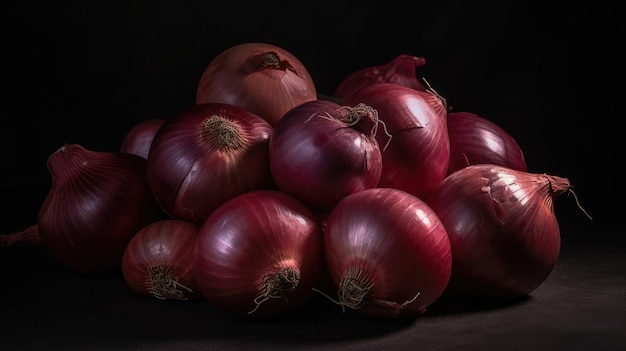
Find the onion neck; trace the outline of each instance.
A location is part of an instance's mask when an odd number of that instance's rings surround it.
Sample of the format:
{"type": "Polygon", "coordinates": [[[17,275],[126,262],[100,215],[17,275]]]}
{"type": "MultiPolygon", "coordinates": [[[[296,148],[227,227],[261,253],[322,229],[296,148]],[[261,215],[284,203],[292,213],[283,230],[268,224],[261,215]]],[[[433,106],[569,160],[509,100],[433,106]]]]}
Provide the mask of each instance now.
{"type": "Polygon", "coordinates": [[[285,60],[281,60],[277,52],[270,51],[265,53],[250,56],[247,63],[249,68],[253,72],[268,69],[284,71],[288,70],[292,72],[297,74],[296,70],[289,62],[285,60]]]}
{"type": "Polygon", "coordinates": [[[21,231],[7,234],[0,235],[0,248],[6,248],[14,246],[22,245],[27,246],[38,246],[43,245],[43,241],[41,237],[39,232],[39,228],[37,224],[34,224],[21,231]]]}

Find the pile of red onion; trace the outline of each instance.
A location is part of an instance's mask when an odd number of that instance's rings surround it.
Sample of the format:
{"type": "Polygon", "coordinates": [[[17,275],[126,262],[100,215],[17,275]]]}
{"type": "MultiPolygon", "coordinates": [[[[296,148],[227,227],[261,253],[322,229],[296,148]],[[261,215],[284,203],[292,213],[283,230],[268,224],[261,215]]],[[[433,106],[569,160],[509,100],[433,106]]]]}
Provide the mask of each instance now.
{"type": "Polygon", "coordinates": [[[55,259],[77,274],[90,275],[118,271],[133,293],[160,300],[203,300],[224,314],[245,318],[296,313],[316,294],[346,313],[353,311],[367,317],[386,319],[414,317],[428,312],[428,307],[444,295],[516,298],[532,294],[549,276],[560,255],[560,232],[553,201],[572,189],[568,178],[528,170],[523,150],[511,134],[492,121],[474,112],[450,110],[444,98],[415,73],[426,59],[404,54],[378,66],[360,68],[343,79],[332,96],[322,98],[303,62],[283,48],[267,43],[244,43],[228,48],[209,62],[197,85],[196,103],[167,118],[141,121],[124,135],[119,150],[93,150],[79,144],[64,144],[46,160],[53,183],[34,223],[23,231],[0,235],[0,247],[7,249],[16,245],[44,245],[55,259]]]}

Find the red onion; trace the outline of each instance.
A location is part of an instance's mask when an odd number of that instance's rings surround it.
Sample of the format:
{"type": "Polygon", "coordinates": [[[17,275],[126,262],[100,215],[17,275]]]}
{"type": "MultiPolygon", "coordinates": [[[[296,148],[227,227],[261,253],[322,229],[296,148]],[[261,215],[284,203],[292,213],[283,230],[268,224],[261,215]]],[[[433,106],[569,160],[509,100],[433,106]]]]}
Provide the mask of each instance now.
{"type": "Polygon", "coordinates": [[[119,269],[124,249],[137,231],[158,218],[157,208],[146,179],[146,160],[134,154],[115,152],[91,151],[78,144],[66,144],[48,158],[47,165],[52,177],[51,189],[41,205],[37,221],[38,229],[44,244],[54,257],[71,269],[81,274],[96,274],[119,269]]]}
{"type": "Polygon", "coordinates": [[[122,271],[124,279],[132,290],[140,295],[159,299],[184,300],[201,297],[195,278],[194,265],[194,254],[195,242],[199,228],[198,226],[189,222],[175,219],[163,219],[149,224],[137,232],[130,241],[125,249],[122,259],[122,271]]]}
{"type": "Polygon", "coordinates": [[[426,203],[415,196],[398,189],[388,188],[372,188],[346,196],[331,212],[327,222],[324,236],[325,252],[330,275],[338,290],[338,304],[355,310],[365,315],[380,318],[395,318],[416,316],[424,313],[428,306],[441,296],[450,278],[452,257],[449,240],[444,227],[435,213],[426,203]]]}
{"type": "Polygon", "coordinates": [[[321,281],[324,273],[323,238],[320,224],[315,214],[299,200],[288,194],[273,190],[256,190],[235,197],[218,208],[202,225],[198,234],[195,251],[195,263],[196,277],[200,290],[207,301],[228,314],[239,316],[273,316],[285,314],[303,306],[313,293],[312,288],[321,281]]]}
{"type": "Polygon", "coordinates": [[[396,56],[391,62],[381,65],[367,67],[353,72],[341,81],[337,87],[334,94],[335,97],[343,100],[347,99],[350,95],[359,90],[370,85],[378,83],[392,83],[402,85],[420,91],[427,91],[426,87],[417,79],[416,72],[416,68],[426,64],[425,58],[404,54],[396,56]]]}
{"type": "Polygon", "coordinates": [[[150,185],[157,201],[164,211],[172,217],[200,224],[220,205],[230,198],[251,190],[273,187],[273,181],[269,165],[269,142],[273,129],[266,120],[253,113],[233,105],[217,103],[207,103],[193,106],[166,120],[154,137],[147,161],[147,174],[150,185]]]}
{"type": "Polygon", "coordinates": [[[217,102],[226,103],[238,106],[261,116],[274,126],[284,113],[299,104],[317,99],[316,87],[313,80],[303,63],[295,55],[280,47],[266,43],[243,43],[228,48],[215,57],[207,66],[201,77],[197,88],[196,103],[217,102]]]}
{"type": "Polygon", "coordinates": [[[485,163],[498,165],[522,171],[528,171],[522,149],[511,135],[497,124],[479,115],[468,112],[449,112],[447,117],[448,131],[450,142],[450,160],[447,173],[449,174],[468,165],[485,163]]]}
{"type": "Polygon", "coordinates": [[[551,175],[530,173],[490,164],[467,166],[448,176],[425,200],[437,214],[446,228],[451,242],[453,262],[451,277],[447,293],[457,295],[519,297],[526,296],[546,280],[556,263],[560,252],[560,231],[553,207],[553,200],[570,189],[570,182],[565,178],[551,175]]]}
{"type": "Polygon", "coordinates": [[[134,154],[140,156],[145,159],[147,158],[151,144],[153,140],[154,136],[165,120],[158,118],[141,121],[133,126],[126,134],[120,146],[120,151],[134,154]]]}
{"type": "Polygon", "coordinates": [[[446,117],[446,107],[439,96],[429,91],[419,91],[393,83],[379,83],[360,89],[345,100],[345,104],[352,105],[363,103],[377,110],[379,119],[384,123],[385,128],[378,128],[376,139],[383,149],[382,155],[383,163],[382,174],[378,186],[400,189],[422,198],[446,176],[450,153],[450,148],[446,117]]]}
{"type": "Polygon", "coordinates": [[[380,150],[375,138],[377,123],[377,115],[376,111],[362,104],[352,107],[339,105],[328,100],[316,100],[299,105],[286,113],[276,126],[270,144],[270,166],[276,185],[280,190],[295,196],[317,211],[328,212],[345,196],[358,191],[376,186],[380,178],[382,167],[382,159],[380,150]]]}

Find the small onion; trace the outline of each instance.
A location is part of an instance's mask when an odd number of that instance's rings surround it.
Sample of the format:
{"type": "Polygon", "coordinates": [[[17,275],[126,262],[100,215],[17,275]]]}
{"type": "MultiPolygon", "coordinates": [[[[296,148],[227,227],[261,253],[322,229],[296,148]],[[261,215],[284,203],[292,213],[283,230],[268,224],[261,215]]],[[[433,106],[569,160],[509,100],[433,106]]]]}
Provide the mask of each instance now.
{"type": "Polygon", "coordinates": [[[120,146],[120,151],[134,154],[146,159],[149,153],[149,150],[155,134],[164,122],[165,119],[156,118],[142,121],[133,126],[126,134],[120,146]]]}
{"type": "Polygon", "coordinates": [[[400,189],[422,198],[446,176],[450,154],[450,145],[446,117],[447,113],[445,104],[439,96],[429,91],[419,91],[393,83],[379,83],[361,89],[353,94],[343,102],[348,105],[355,105],[359,103],[363,103],[377,110],[379,120],[384,123],[385,129],[379,127],[375,137],[383,150],[382,154],[383,166],[379,187],[387,187],[400,189]]]}
{"type": "Polygon", "coordinates": [[[193,106],[166,120],[154,137],[147,161],[147,173],[149,182],[157,202],[165,212],[174,218],[200,224],[220,205],[230,198],[251,190],[273,187],[273,181],[269,165],[269,142],[273,129],[266,120],[253,113],[233,105],[217,103],[207,103],[193,106]]]}
{"type": "Polygon", "coordinates": [[[133,291],[143,296],[166,300],[184,300],[201,297],[195,278],[194,267],[194,255],[195,242],[199,228],[198,226],[189,222],[175,219],[163,219],[149,224],[137,232],[130,241],[125,249],[122,259],[122,276],[133,291]]]}
{"type": "Polygon", "coordinates": [[[299,104],[317,99],[317,94],[314,82],[308,71],[301,61],[291,53],[276,45],[265,43],[242,43],[231,47],[218,54],[208,65],[204,71],[198,84],[196,95],[197,104],[212,102],[227,103],[241,107],[264,118],[274,127],[285,112],[299,104]]]}
{"type": "Polygon", "coordinates": [[[472,164],[494,164],[522,171],[528,171],[522,149],[511,135],[505,130],[494,122],[474,113],[466,112],[449,112],[447,118],[448,132],[450,140],[450,160],[447,175],[459,169],[472,164]]]}
{"type": "Polygon", "coordinates": [[[123,253],[127,244],[140,229],[160,217],[146,178],[146,160],[134,154],[118,152],[90,151],[78,144],[66,144],[50,156],[47,163],[52,179],[51,189],[41,205],[37,221],[38,229],[44,244],[54,257],[71,269],[79,273],[91,275],[119,269],[123,253]]]}
{"type": "Polygon", "coordinates": [[[301,307],[313,294],[312,288],[322,281],[324,272],[323,239],[321,226],[315,214],[299,200],[288,194],[273,190],[256,190],[235,197],[218,208],[201,226],[196,243],[195,254],[196,279],[203,296],[214,306],[230,315],[241,316],[273,316],[285,314],[301,307]]]}
{"type": "Polygon", "coordinates": [[[516,298],[527,295],[545,281],[556,264],[560,250],[560,232],[553,206],[553,200],[570,189],[570,182],[565,178],[551,175],[530,173],[490,164],[480,164],[467,166],[449,175],[425,200],[437,214],[446,228],[451,242],[453,262],[450,281],[447,293],[451,295],[491,296],[516,298]]]}
{"type": "Polygon", "coordinates": [[[341,81],[335,90],[334,97],[342,100],[346,99],[355,92],[370,85],[380,83],[392,83],[402,85],[420,91],[427,91],[426,87],[417,79],[416,72],[416,68],[426,64],[425,58],[404,54],[396,56],[391,62],[381,65],[367,67],[353,72],[341,81]]]}
{"type": "Polygon", "coordinates": [[[325,254],[330,275],[338,290],[339,300],[335,302],[365,315],[380,318],[392,318],[411,317],[423,314],[430,305],[442,295],[450,278],[452,257],[449,240],[445,228],[433,210],[420,199],[399,189],[387,188],[372,188],[347,196],[333,209],[328,218],[324,234],[325,254]]]}
{"type": "Polygon", "coordinates": [[[375,138],[377,123],[376,111],[362,104],[352,107],[339,105],[327,100],[316,100],[299,105],[286,113],[276,126],[270,144],[270,166],[276,185],[280,190],[295,196],[317,211],[328,212],[345,196],[358,191],[376,186],[380,178],[382,167],[382,159],[380,150],[375,138]]]}

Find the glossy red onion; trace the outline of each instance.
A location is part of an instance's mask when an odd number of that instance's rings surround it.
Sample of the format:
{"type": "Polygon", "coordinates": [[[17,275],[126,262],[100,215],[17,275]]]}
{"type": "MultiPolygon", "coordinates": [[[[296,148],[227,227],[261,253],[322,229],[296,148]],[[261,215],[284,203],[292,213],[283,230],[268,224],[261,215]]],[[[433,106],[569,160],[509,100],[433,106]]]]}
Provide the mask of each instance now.
{"type": "Polygon", "coordinates": [[[355,310],[364,315],[379,318],[396,318],[417,316],[424,313],[429,306],[442,295],[450,278],[452,257],[449,240],[444,227],[435,213],[424,201],[399,189],[387,188],[372,188],[347,196],[333,209],[327,221],[324,237],[325,251],[329,273],[338,290],[336,303],[355,310]]]}
{"type": "Polygon", "coordinates": [[[147,158],[151,144],[153,140],[154,136],[166,119],[156,118],[141,121],[132,127],[125,135],[120,146],[120,151],[134,154],[140,156],[145,159],[147,158]]]}
{"type": "Polygon", "coordinates": [[[446,114],[446,107],[442,99],[438,95],[428,91],[419,91],[393,83],[379,83],[360,89],[345,100],[345,104],[352,105],[363,103],[377,110],[379,119],[384,123],[385,128],[378,128],[376,139],[383,150],[382,154],[383,166],[379,187],[387,187],[400,189],[422,198],[431,190],[446,176],[450,154],[450,145],[447,127],[446,114]]]}
{"type": "Polygon", "coordinates": [[[273,181],[269,165],[269,142],[273,129],[266,120],[253,113],[233,105],[217,103],[207,103],[193,106],[182,111],[165,122],[154,137],[147,161],[147,174],[150,185],[157,201],[164,211],[172,217],[200,224],[220,205],[230,198],[251,190],[273,187],[273,181]]]}
{"type": "Polygon", "coordinates": [[[372,84],[383,83],[392,83],[402,85],[420,91],[427,91],[426,87],[418,80],[415,69],[427,63],[424,57],[419,57],[406,54],[400,54],[391,61],[384,64],[363,68],[353,72],[341,81],[335,90],[334,97],[344,100],[357,91],[372,84]]]}
{"type": "Polygon", "coordinates": [[[450,160],[447,173],[449,174],[468,165],[485,163],[498,165],[522,171],[528,171],[523,151],[520,146],[512,136],[500,126],[494,122],[474,113],[462,111],[460,112],[449,112],[447,117],[448,131],[450,142],[450,160]]]}
{"type": "Polygon", "coordinates": [[[323,239],[321,226],[315,214],[299,200],[288,194],[273,190],[257,190],[235,197],[218,208],[201,227],[196,241],[195,258],[196,278],[203,296],[213,305],[227,314],[238,316],[273,316],[282,315],[300,308],[307,302],[313,293],[313,289],[322,279],[324,272],[323,239]]]}
{"type": "Polygon", "coordinates": [[[345,195],[376,186],[380,178],[382,167],[382,159],[380,149],[375,138],[377,123],[377,112],[366,105],[342,106],[328,100],[317,100],[302,104],[287,112],[276,126],[270,144],[270,166],[276,185],[280,190],[295,196],[317,211],[329,212],[345,195]]]}
{"type": "Polygon", "coordinates": [[[451,242],[453,262],[451,278],[447,292],[452,295],[493,296],[516,298],[529,294],[546,280],[556,264],[560,251],[560,232],[552,201],[571,188],[568,179],[552,175],[529,173],[491,164],[468,165],[449,176],[428,196],[426,201],[437,214],[446,228],[451,242]]]}
{"type": "Polygon", "coordinates": [[[122,259],[122,270],[123,278],[133,291],[143,296],[152,297],[163,300],[184,300],[202,297],[197,286],[194,269],[194,249],[199,227],[189,222],[175,219],[163,219],[149,224],[137,232],[130,241],[125,249],[122,259]]]}
{"type": "Polygon", "coordinates": [[[55,258],[76,272],[84,274],[96,274],[119,269],[123,253],[127,244],[139,229],[157,219],[159,214],[146,178],[146,160],[134,154],[118,152],[91,151],[78,144],[66,144],[49,157],[47,163],[52,179],[51,189],[42,203],[38,216],[37,225],[44,244],[55,258]]]}
{"type": "Polygon", "coordinates": [[[318,99],[315,84],[306,67],[295,55],[279,46],[267,43],[252,42],[234,45],[221,52],[206,67],[199,81],[196,94],[196,103],[217,102],[226,103],[238,106],[261,116],[274,126],[285,112],[299,104],[318,99]]]}

